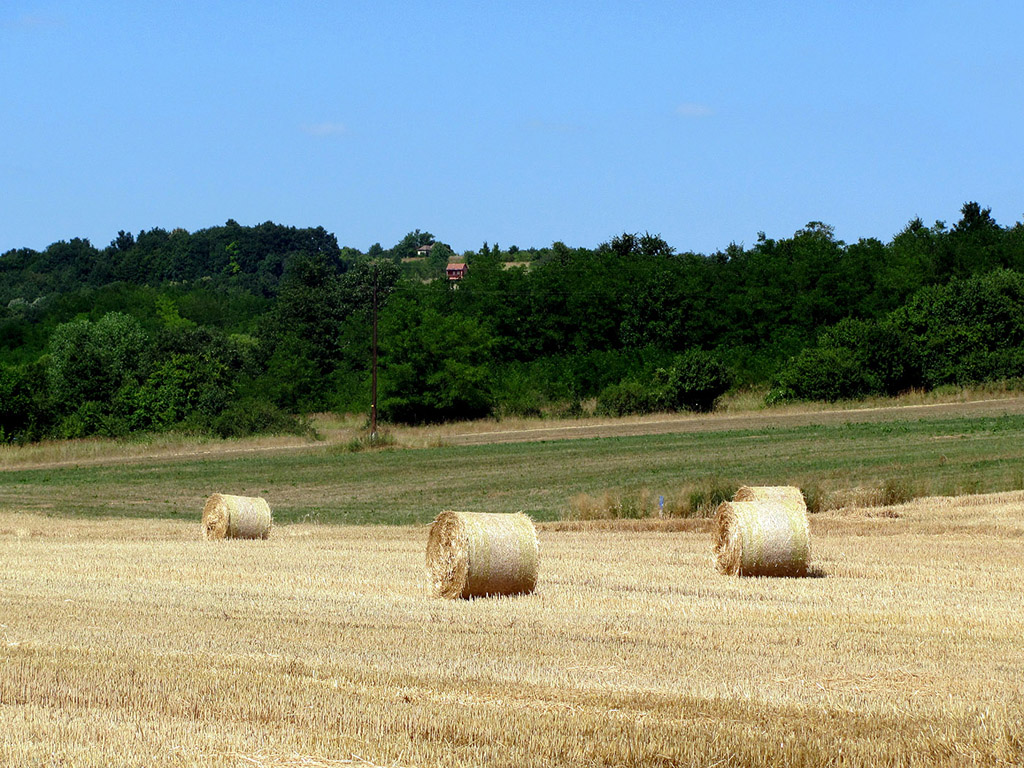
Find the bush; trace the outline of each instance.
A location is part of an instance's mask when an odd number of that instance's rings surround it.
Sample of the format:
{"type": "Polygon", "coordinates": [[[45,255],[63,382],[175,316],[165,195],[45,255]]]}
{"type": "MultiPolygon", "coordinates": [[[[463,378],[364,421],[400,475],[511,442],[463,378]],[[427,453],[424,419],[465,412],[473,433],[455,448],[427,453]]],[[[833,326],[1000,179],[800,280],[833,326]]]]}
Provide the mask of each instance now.
{"type": "Polygon", "coordinates": [[[73,412],[63,417],[54,428],[54,436],[59,439],[75,439],[98,435],[106,437],[124,437],[131,431],[127,422],[122,418],[109,412],[107,403],[96,401],[88,401],[83,403],[73,412]]]}
{"type": "Polygon", "coordinates": [[[731,485],[726,486],[713,481],[709,481],[704,484],[693,489],[689,494],[688,503],[689,514],[683,516],[712,518],[719,505],[726,501],[730,501],[735,494],[735,487],[731,485]]]}
{"type": "Polygon", "coordinates": [[[311,434],[312,430],[309,425],[294,416],[283,411],[268,400],[254,398],[240,401],[227,408],[214,420],[213,431],[222,438],[241,437],[258,434],[311,434]]]}
{"type": "Polygon", "coordinates": [[[791,360],[787,367],[778,375],[775,385],[768,395],[768,404],[786,400],[820,400],[832,402],[837,400],[861,397],[871,391],[869,379],[861,364],[844,351],[833,349],[812,348],[805,350],[791,360]]]}
{"type": "Polygon", "coordinates": [[[602,390],[598,397],[596,414],[617,417],[628,415],[644,414],[654,412],[659,409],[661,399],[654,389],[636,381],[625,381],[611,385],[602,390]]]}
{"type": "Polygon", "coordinates": [[[606,490],[599,496],[591,496],[585,493],[574,495],[569,502],[569,519],[580,520],[637,519],[657,516],[656,500],[646,487],[622,492],[606,490]]]}
{"type": "Polygon", "coordinates": [[[521,366],[507,366],[497,375],[494,388],[495,416],[502,417],[540,417],[546,400],[541,390],[530,378],[526,369],[521,366]]]}
{"type": "Polygon", "coordinates": [[[385,430],[379,430],[374,438],[367,432],[353,438],[345,444],[339,447],[338,450],[349,453],[360,452],[369,450],[390,449],[397,447],[397,442],[393,434],[385,430]]]}
{"type": "Polygon", "coordinates": [[[905,335],[889,319],[880,322],[859,320],[848,318],[825,330],[821,336],[818,347],[834,350],[854,362],[860,367],[864,381],[865,393],[894,395],[921,385],[920,359],[905,335]]]}
{"type": "Polygon", "coordinates": [[[665,411],[688,410],[702,412],[712,411],[716,400],[731,387],[733,377],[731,372],[714,354],[696,349],[677,356],[669,367],[656,369],[650,384],[635,380],[627,380],[604,388],[598,398],[597,414],[601,415],[618,416],[665,411]]]}
{"type": "Polygon", "coordinates": [[[676,357],[672,366],[656,371],[655,380],[662,409],[671,411],[684,410],[707,412],[712,410],[717,399],[729,389],[733,380],[732,372],[713,354],[702,350],[694,349],[676,357]]]}

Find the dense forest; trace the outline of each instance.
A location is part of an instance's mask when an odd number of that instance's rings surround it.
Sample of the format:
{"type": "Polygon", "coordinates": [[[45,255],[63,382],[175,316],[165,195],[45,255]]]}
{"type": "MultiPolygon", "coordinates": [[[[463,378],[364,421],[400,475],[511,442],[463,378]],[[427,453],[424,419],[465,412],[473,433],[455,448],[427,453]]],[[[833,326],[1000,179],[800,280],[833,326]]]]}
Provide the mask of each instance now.
{"type": "Polygon", "coordinates": [[[231,435],[301,428],[294,415],[319,411],[369,411],[372,322],[378,308],[381,419],[412,423],[476,417],[582,413],[586,402],[609,414],[681,409],[708,410],[730,386],[766,385],[770,401],[844,398],[1024,377],[1024,224],[998,225],[988,209],[969,201],[954,226],[913,220],[887,243],[872,237],[845,244],[826,223],[812,222],[785,240],[760,236],[750,248],[735,244],[709,255],[677,251],[657,235],[623,233],[595,247],[502,248],[494,243],[459,255],[428,232],[413,231],[389,250],[375,243],[365,252],[342,245],[322,228],[227,224],[194,232],[161,229],[119,234],[103,249],[83,239],[56,242],[44,250],[19,249],[0,254],[0,442],[174,429],[231,435]],[[467,275],[455,283],[445,277],[446,265],[454,260],[469,264],[467,275]]]}

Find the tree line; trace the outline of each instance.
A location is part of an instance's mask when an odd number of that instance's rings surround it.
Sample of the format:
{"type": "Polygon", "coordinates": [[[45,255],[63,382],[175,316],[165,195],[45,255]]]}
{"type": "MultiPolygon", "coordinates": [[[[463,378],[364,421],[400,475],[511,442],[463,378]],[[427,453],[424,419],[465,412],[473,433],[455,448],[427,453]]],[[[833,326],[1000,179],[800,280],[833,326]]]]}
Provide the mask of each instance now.
{"type": "Polygon", "coordinates": [[[954,226],[915,219],[887,242],[872,237],[845,244],[826,223],[812,222],[786,239],[759,238],[750,248],[735,244],[710,255],[677,251],[656,234],[622,233],[595,247],[502,248],[492,243],[459,255],[430,233],[416,230],[391,247],[346,248],[321,227],[303,229],[268,223],[247,227],[234,222],[203,230],[121,232],[102,250],[83,239],[58,242],[41,251],[20,248],[0,255],[0,441],[125,434],[138,430],[182,429],[228,435],[302,429],[294,415],[325,410],[367,412],[370,394],[371,322],[375,303],[379,315],[381,419],[414,423],[496,415],[580,414],[590,401],[607,414],[683,409],[708,410],[730,386],[768,386],[770,400],[847,398],[1024,376],[1024,223],[1001,227],[979,203],[968,202],[954,226]],[[445,265],[455,258],[469,263],[469,273],[455,286],[444,278],[445,265]]]}

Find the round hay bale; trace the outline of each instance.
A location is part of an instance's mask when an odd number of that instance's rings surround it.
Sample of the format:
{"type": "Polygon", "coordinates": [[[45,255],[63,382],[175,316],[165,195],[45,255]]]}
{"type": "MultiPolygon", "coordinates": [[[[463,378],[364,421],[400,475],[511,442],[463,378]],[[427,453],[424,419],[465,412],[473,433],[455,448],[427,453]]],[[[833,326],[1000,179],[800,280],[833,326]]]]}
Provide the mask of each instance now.
{"type": "Polygon", "coordinates": [[[536,588],[539,549],[535,527],[531,519],[524,514],[480,513],[444,511],[431,524],[427,543],[426,562],[433,595],[452,599],[492,595],[509,595],[530,593],[536,588]]]}
{"type": "Polygon", "coordinates": [[[775,502],[794,505],[806,510],[806,503],[802,492],[799,487],[791,486],[742,486],[736,492],[733,500],[737,502],[747,502],[752,501],[775,502]]]}
{"type": "Polygon", "coordinates": [[[202,516],[202,525],[205,537],[209,539],[239,538],[250,539],[267,539],[272,525],[272,516],[270,508],[265,499],[258,497],[248,497],[215,493],[207,499],[202,516]]]}
{"type": "Polygon", "coordinates": [[[714,550],[717,567],[721,573],[732,575],[770,576],[801,576],[807,573],[810,544],[808,519],[805,506],[775,501],[735,501],[721,503],[716,512],[714,527],[714,550]]]}

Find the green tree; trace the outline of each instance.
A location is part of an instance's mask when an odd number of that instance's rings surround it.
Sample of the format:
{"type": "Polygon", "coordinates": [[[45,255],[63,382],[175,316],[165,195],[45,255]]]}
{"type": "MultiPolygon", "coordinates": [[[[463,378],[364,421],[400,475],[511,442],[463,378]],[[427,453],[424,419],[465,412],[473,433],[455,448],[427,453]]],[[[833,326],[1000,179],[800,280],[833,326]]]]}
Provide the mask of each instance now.
{"type": "Polygon", "coordinates": [[[86,320],[75,321],[58,326],[51,337],[47,374],[51,394],[61,412],[70,412],[83,402],[90,401],[109,404],[114,394],[125,384],[137,384],[143,375],[142,361],[149,339],[136,319],[125,314],[113,312],[105,315],[96,323],[86,320]]]}
{"type": "Polygon", "coordinates": [[[114,412],[124,418],[132,429],[164,429],[180,425],[201,429],[211,428],[218,416],[236,399],[238,378],[254,376],[256,368],[254,341],[244,336],[228,337],[214,329],[183,325],[163,328],[147,352],[147,378],[138,386],[122,387],[115,399],[114,412]]]}
{"type": "Polygon", "coordinates": [[[8,366],[0,365],[0,443],[9,442],[27,437],[34,437],[35,428],[39,428],[42,417],[39,400],[42,382],[33,380],[29,366],[8,366]]]}
{"type": "Polygon", "coordinates": [[[449,262],[456,260],[456,256],[451,247],[444,243],[438,242],[434,242],[427,260],[429,267],[429,277],[442,279],[446,277],[446,269],[449,262]]]}
{"type": "Polygon", "coordinates": [[[397,263],[403,259],[417,257],[417,248],[427,245],[431,245],[435,240],[434,236],[428,232],[421,232],[418,228],[412,232],[410,232],[398,243],[390,249],[390,253],[391,259],[397,263]]]}
{"type": "Polygon", "coordinates": [[[382,320],[381,344],[382,364],[380,413],[383,419],[394,422],[419,423],[476,418],[486,415],[491,409],[490,353],[494,340],[483,326],[474,319],[454,315],[448,316],[429,308],[422,308],[405,297],[390,304],[382,320]]]}
{"type": "Polygon", "coordinates": [[[1007,270],[997,270],[986,274],[950,281],[947,285],[925,288],[914,295],[909,302],[891,314],[891,323],[911,344],[920,363],[922,383],[929,388],[945,384],[963,384],[1024,375],[1024,356],[1020,351],[1024,346],[1024,275],[1007,270]]]}
{"type": "Polygon", "coordinates": [[[961,209],[961,218],[948,235],[948,271],[954,277],[964,277],[989,271],[1010,265],[1003,248],[1004,230],[992,219],[990,208],[983,208],[976,202],[966,202],[961,209]]]}
{"type": "Polygon", "coordinates": [[[344,315],[361,314],[369,321],[375,300],[379,309],[384,306],[398,283],[401,273],[400,268],[392,262],[380,258],[361,260],[340,279],[341,306],[344,315]]]}
{"type": "Polygon", "coordinates": [[[306,347],[309,364],[322,374],[332,369],[338,356],[339,348],[338,330],[347,312],[346,297],[343,287],[343,280],[337,266],[327,255],[319,253],[299,253],[288,263],[276,304],[271,312],[269,334],[277,339],[290,336],[300,339],[306,347]]]}

